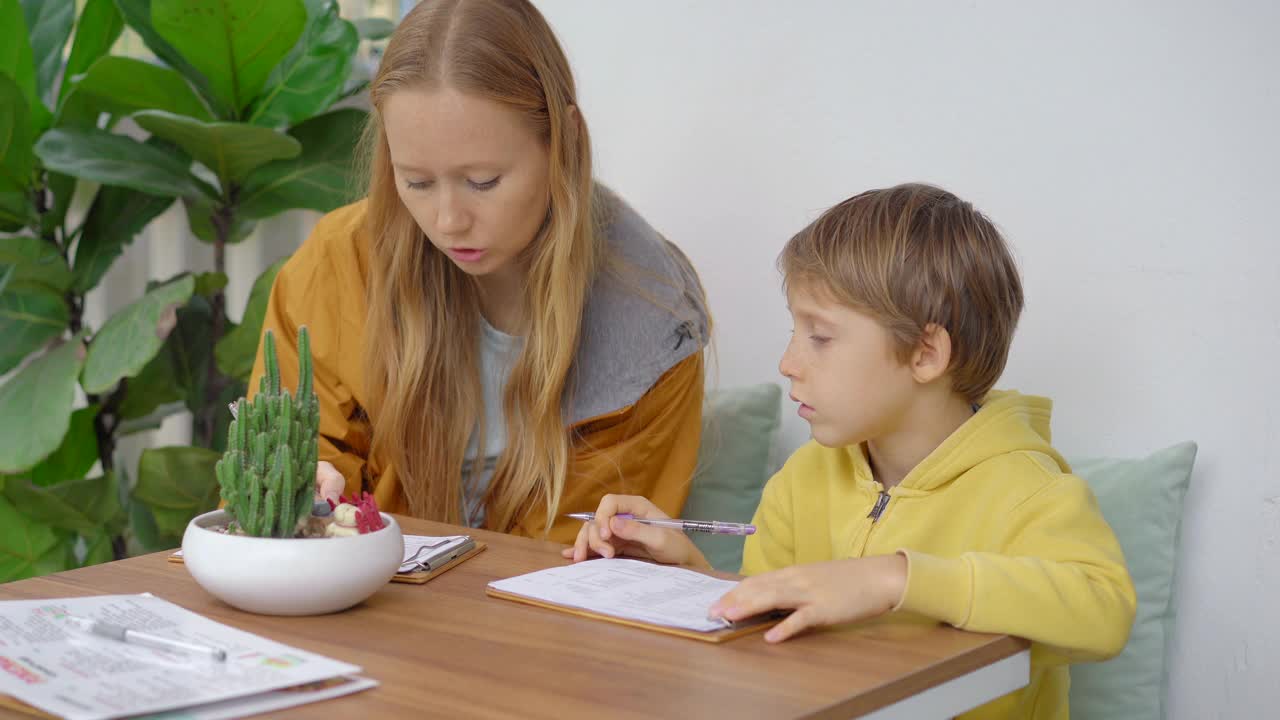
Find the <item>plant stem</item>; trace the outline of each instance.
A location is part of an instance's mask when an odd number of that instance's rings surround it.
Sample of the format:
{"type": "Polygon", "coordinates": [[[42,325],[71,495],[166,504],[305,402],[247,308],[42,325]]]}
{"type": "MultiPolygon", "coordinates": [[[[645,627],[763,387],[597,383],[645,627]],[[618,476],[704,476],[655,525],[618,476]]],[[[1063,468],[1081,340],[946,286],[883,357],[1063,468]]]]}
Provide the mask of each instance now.
{"type": "MultiPolygon", "coordinates": [[[[116,446],[116,431],[120,422],[118,410],[126,395],[128,378],[121,380],[113,391],[106,396],[90,394],[86,397],[90,405],[100,404],[100,409],[94,419],[94,428],[98,449],[98,458],[104,474],[114,473],[114,453],[116,446]]],[[[123,535],[116,535],[112,540],[113,558],[118,560],[126,557],[126,547],[123,535]]]]}
{"type": "MultiPolygon", "coordinates": [[[[198,426],[201,446],[213,448],[221,395],[226,383],[219,372],[214,358],[210,356],[206,365],[205,400],[198,426]]],[[[232,186],[229,193],[232,199],[219,205],[210,219],[215,232],[214,245],[214,271],[226,275],[226,248],[235,220],[235,208],[234,199],[238,189],[232,186]]],[[[212,344],[214,348],[225,332],[226,321],[225,310],[226,302],[225,293],[221,288],[211,297],[212,327],[212,344]]]]}

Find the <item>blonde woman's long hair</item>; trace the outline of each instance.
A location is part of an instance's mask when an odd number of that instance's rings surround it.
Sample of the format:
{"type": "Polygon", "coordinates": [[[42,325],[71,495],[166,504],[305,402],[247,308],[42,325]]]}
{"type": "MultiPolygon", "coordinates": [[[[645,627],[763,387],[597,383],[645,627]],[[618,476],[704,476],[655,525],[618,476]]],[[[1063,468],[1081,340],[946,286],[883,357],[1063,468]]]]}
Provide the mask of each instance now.
{"type": "Polygon", "coordinates": [[[485,495],[486,527],[502,531],[512,530],[528,508],[543,504],[549,524],[555,517],[570,462],[569,435],[562,410],[567,380],[574,362],[585,303],[604,252],[595,221],[590,141],[585,123],[576,111],[575,85],[566,56],[542,15],[526,0],[429,0],[418,5],[405,17],[391,39],[369,91],[373,110],[364,140],[369,164],[367,226],[371,243],[368,290],[369,310],[364,356],[368,413],[372,426],[371,456],[394,467],[413,516],[457,523],[463,518],[464,456],[472,432],[483,433],[483,405],[479,371],[480,310],[477,284],[431,244],[399,199],[380,114],[389,96],[402,89],[452,89],[501,103],[522,115],[546,144],[549,154],[550,211],[546,222],[520,259],[527,269],[525,307],[522,349],[510,372],[504,396],[506,442],[485,495]]]}

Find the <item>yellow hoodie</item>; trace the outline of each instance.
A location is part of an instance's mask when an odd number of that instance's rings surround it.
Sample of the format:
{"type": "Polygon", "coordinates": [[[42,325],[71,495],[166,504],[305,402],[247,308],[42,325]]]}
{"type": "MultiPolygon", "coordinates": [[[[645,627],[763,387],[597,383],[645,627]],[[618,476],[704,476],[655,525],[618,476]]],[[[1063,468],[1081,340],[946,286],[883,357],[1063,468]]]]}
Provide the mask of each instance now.
{"type": "Polygon", "coordinates": [[[798,450],[767,485],[754,519],[759,531],[746,540],[742,573],[751,575],[799,564],[904,552],[909,559],[908,584],[897,611],[915,613],[971,631],[1011,634],[1033,641],[1030,685],[965,714],[964,719],[1021,718],[1064,720],[1068,717],[1069,662],[1102,660],[1118,654],[1127,642],[1137,598],[1117,540],[1099,511],[1092,492],[1050,445],[1050,400],[1008,392],[992,392],[978,412],[912,470],[899,485],[886,491],[874,480],[862,447],[826,448],[812,441],[798,450]]]}

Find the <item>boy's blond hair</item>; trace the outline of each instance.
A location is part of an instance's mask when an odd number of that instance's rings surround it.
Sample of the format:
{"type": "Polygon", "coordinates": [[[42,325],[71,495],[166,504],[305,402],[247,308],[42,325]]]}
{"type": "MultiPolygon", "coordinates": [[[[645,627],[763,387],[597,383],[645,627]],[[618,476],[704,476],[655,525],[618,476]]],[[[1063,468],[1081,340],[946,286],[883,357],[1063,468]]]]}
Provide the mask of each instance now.
{"type": "Polygon", "coordinates": [[[1024,299],[1018,271],[1003,238],[991,221],[969,203],[940,188],[923,184],[905,184],[865,192],[835,205],[789,241],[777,261],[786,285],[829,294],[836,301],[875,318],[895,336],[899,358],[906,363],[927,325],[934,322],[947,330],[952,342],[951,373],[953,389],[972,402],[979,402],[1002,374],[1024,299]]]}

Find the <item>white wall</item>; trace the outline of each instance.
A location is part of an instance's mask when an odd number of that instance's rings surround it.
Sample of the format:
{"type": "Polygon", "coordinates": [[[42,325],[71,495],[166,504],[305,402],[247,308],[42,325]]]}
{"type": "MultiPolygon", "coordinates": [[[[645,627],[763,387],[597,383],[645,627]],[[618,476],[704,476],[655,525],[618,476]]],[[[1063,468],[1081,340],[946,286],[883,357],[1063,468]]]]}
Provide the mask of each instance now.
{"type": "MultiPolygon", "coordinates": [[[[1027,287],[1027,307],[1003,385],[1054,397],[1056,444],[1068,455],[1141,455],[1187,438],[1201,444],[1185,520],[1170,716],[1177,719],[1274,717],[1280,700],[1280,624],[1275,617],[1280,588],[1280,330],[1280,248],[1275,227],[1280,171],[1280,6],[1274,3],[1159,2],[1038,4],[1008,2],[815,2],[538,0],[572,57],[596,147],[599,173],[689,253],[704,278],[719,327],[720,385],[777,379],[776,363],[790,329],[772,262],[785,240],[829,204],[863,189],[916,179],[938,183],[975,202],[1001,225],[1017,251],[1027,287]]],[[[789,412],[784,437],[792,448],[805,438],[803,423],[789,412]]]]}

